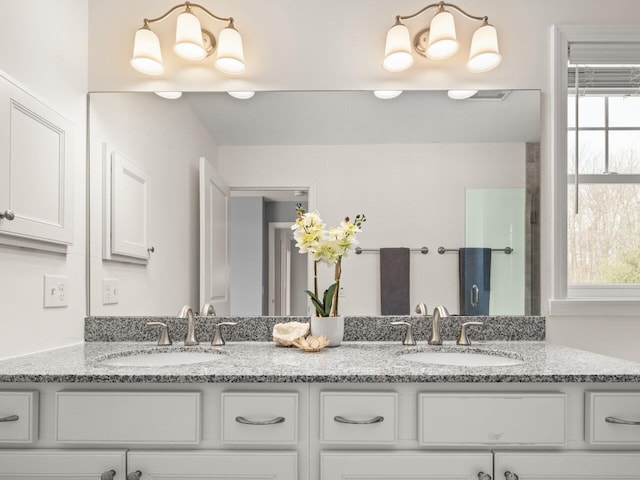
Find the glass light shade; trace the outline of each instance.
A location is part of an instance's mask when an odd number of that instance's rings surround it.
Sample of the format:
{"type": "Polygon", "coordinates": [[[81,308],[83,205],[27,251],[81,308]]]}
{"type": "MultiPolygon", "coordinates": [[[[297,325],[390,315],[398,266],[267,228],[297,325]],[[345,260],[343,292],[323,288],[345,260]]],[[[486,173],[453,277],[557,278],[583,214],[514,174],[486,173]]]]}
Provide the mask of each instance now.
{"type": "Polygon", "coordinates": [[[402,94],[404,92],[401,90],[375,90],[377,91],[373,91],[374,96],[380,99],[386,100],[395,98],[402,94]]]}
{"type": "Polygon", "coordinates": [[[393,72],[401,72],[406,70],[413,65],[413,56],[411,52],[411,42],[409,30],[404,24],[396,24],[387,33],[385,48],[385,56],[383,62],[383,67],[386,71],[393,72]]]}
{"type": "Polygon", "coordinates": [[[426,50],[426,54],[429,59],[436,60],[440,60],[448,58],[455,54],[459,48],[459,44],[457,40],[455,25],[453,16],[450,12],[442,11],[434,16],[430,24],[428,46],[426,50]]]}
{"type": "Polygon", "coordinates": [[[174,50],[177,55],[184,59],[194,61],[203,60],[206,56],[206,51],[203,44],[202,32],[200,23],[197,17],[186,10],[177,17],[176,38],[174,50]]]}
{"type": "Polygon", "coordinates": [[[164,68],[162,62],[162,58],[159,39],[157,35],[148,28],[143,27],[137,30],[134,42],[133,55],[130,61],[131,66],[136,70],[147,75],[160,75],[164,73],[164,68]]]}
{"type": "Polygon", "coordinates": [[[461,89],[459,90],[448,90],[447,94],[449,98],[456,100],[461,100],[469,98],[473,96],[478,93],[478,90],[465,89],[461,89]]]}
{"type": "Polygon", "coordinates": [[[215,63],[216,68],[221,71],[228,74],[240,74],[245,72],[246,68],[244,58],[242,39],[238,31],[231,27],[226,27],[220,32],[217,51],[218,51],[215,63]]]}
{"type": "Polygon", "coordinates": [[[233,97],[237,99],[242,99],[240,100],[248,99],[252,98],[255,94],[255,91],[229,91],[228,94],[233,97]]]}
{"type": "Polygon", "coordinates": [[[163,98],[172,100],[180,98],[182,96],[182,92],[180,91],[156,91],[155,94],[163,98]]]}
{"type": "Polygon", "coordinates": [[[467,69],[474,73],[480,73],[489,71],[496,67],[501,63],[502,57],[499,52],[496,28],[491,25],[485,24],[478,29],[473,35],[470,50],[470,55],[467,64],[467,69]]]}

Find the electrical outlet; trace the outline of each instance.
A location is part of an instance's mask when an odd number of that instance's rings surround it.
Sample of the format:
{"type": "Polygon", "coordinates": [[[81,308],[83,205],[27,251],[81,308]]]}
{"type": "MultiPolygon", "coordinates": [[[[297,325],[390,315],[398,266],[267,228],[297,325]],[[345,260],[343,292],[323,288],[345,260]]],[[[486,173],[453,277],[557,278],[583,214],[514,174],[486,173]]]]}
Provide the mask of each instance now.
{"type": "Polygon", "coordinates": [[[67,297],[68,293],[68,276],[46,275],[44,277],[44,307],[49,308],[64,307],[68,306],[68,301],[67,297]]]}
{"type": "Polygon", "coordinates": [[[119,304],[119,288],[118,279],[110,278],[103,278],[102,286],[103,298],[103,305],[114,304],[119,304]]]}

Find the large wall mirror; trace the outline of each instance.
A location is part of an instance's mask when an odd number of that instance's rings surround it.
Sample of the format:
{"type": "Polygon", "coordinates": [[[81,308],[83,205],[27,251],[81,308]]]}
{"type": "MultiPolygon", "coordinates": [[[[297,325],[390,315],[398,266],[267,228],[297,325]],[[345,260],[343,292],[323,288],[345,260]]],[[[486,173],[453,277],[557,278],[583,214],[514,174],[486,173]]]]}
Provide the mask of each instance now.
{"type": "MultiPolygon", "coordinates": [[[[219,315],[284,315],[311,314],[303,291],[310,285],[310,262],[291,242],[289,225],[295,220],[295,203],[319,210],[326,223],[336,226],[344,217],[364,213],[368,218],[359,240],[363,253],[344,258],[340,307],[343,315],[377,315],[381,314],[380,248],[410,247],[410,303],[445,304],[452,313],[459,313],[459,247],[493,248],[490,266],[491,291],[490,314],[539,314],[539,264],[538,199],[539,183],[540,95],[538,90],[484,91],[467,100],[452,100],[444,91],[410,91],[390,100],[380,100],[367,91],[327,91],[259,92],[249,100],[238,100],[225,93],[186,93],[176,100],[168,100],[151,93],[91,93],[89,124],[89,314],[96,316],[123,315],[175,315],[185,303],[198,310],[204,299],[217,301],[219,315]]],[[[320,266],[320,286],[331,284],[331,269],[320,266]]]]}

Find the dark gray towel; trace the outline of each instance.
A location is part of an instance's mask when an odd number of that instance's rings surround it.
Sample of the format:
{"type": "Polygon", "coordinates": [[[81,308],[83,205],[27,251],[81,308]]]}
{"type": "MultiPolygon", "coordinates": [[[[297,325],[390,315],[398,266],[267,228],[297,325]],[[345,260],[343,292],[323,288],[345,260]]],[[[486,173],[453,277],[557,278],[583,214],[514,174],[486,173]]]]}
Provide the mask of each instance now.
{"type": "Polygon", "coordinates": [[[491,248],[459,248],[459,255],[460,300],[460,315],[489,315],[490,290],[491,262],[491,248]]]}
{"type": "Polygon", "coordinates": [[[410,248],[380,248],[380,277],[381,311],[382,315],[410,315],[410,248]]]}

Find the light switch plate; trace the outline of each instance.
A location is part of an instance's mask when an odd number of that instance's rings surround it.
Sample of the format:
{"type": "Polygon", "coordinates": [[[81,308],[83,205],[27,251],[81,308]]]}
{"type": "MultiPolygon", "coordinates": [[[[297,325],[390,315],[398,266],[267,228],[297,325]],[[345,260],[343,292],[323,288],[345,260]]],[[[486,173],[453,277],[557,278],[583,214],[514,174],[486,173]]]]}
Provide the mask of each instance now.
{"type": "Polygon", "coordinates": [[[68,276],[48,275],[44,275],[44,308],[51,308],[64,307],[68,306],[68,276]]]}
{"type": "Polygon", "coordinates": [[[110,278],[103,278],[102,286],[103,298],[103,305],[114,304],[119,304],[119,284],[118,279],[110,278]]]}

